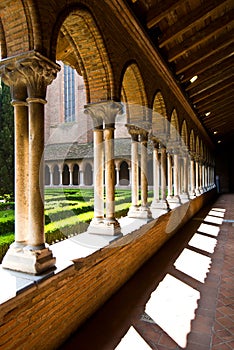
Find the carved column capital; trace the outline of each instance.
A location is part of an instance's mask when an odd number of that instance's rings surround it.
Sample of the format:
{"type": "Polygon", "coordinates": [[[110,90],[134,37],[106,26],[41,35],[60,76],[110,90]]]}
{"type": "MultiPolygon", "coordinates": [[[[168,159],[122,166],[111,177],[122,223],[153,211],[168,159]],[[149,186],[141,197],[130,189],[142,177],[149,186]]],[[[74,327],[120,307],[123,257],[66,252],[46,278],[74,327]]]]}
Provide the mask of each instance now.
{"type": "Polygon", "coordinates": [[[122,113],[123,106],[122,103],[113,101],[114,100],[107,100],[109,101],[104,101],[96,103],[91,103],[85,106],[85,113],[89,114],[92,118],[94,122],[94,127],[96,128],[100,128],[103,126],[103,122],[105,123],[105,127],[106,127],[114,126],[115,122],[115,119],[116,115],[122,113]]]}
{"type": "Polygon", "coordinates": [[[148,140],[148,134],[149,134],[147,130],[143,129],[140,129],[140,135],[139,133],[140,137],[140,142],[142,143],[146,143],[148,140]]]}
{"type": "Polygon", "coordinates": [[[29,52],[9,59],[2,60],[0,64],[0,73],[3,80],[6,84],[12,88],[12,94],[13,99],[17,99],[19,95],[24,94],[25,96],[25,90],[27,87],[27,94],[29,98],[36,98],[45,99],[46,93],[46,89],[47,85],[51,84],[56,77],[57,73],[60,69],[59,65],[51,61],[34,50],[29,52]]]}

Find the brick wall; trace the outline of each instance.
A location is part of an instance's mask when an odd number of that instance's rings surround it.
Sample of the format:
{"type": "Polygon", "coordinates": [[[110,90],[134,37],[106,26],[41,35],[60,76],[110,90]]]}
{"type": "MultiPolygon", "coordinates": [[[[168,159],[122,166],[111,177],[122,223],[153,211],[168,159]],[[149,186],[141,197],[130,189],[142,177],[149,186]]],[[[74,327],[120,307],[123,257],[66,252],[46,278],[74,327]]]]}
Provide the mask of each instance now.
{"type": "Polygon", "coordinates": [[[208,201],[215,195],[215,191],[210,191],[164,215],[121,239],[85,258],[76,260],[72,266],[46,280],[33,286],[2,305],[0,311],[0,349],[31,349],[55,349],[93,313],[119,288],[125,283],[144,262],[148,259],[184,224],[208,201]]]}

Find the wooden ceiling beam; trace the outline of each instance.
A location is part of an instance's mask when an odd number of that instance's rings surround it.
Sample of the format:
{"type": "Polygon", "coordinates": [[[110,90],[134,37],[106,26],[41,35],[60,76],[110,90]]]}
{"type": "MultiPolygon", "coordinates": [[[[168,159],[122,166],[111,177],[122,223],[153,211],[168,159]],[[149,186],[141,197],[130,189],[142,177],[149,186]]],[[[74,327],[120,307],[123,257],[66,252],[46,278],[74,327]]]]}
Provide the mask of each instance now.
{"type": "Polygon", "coordinates": [[[204,101],[206,102],[202,101],[196,104],[196,107],[200,113],[205,113],[216,107],[219,103],[223,105],[224,104],[229,103],[230,99],[233,103],[233,90],[228,96],[225,91],[223,94],[218,95],[216,99],[211,101],[204,101]]]}
{"type": "Polygon", "coordinates": [[[233,113],[233,102],[234,101],[230,100],[224,104],[217,104],[217,106],[212,108],[210,108],[210,111],[212,115],[216,115],[221,112],[226,112],[234,114],[233,113]]]}
{"type": "Polygon", "coordinates": [[[184,4],[184,0],[170,1],[172,0],[165,0],[156,4],[156,6],[150,9],[146,22],[147,22],[147,28],[150,29],[154,27],[171,12],[175,10],[180,6],[184,4]]]}
{"type": "Polygon", "coordinates": [[[226,86],[221,86],[218,88],[214,88],[210,89],[209,93],[204,93],[200,94],[197,98],[193,99],[193,103],[196,104],[198,102],[207,98],[211,99],[211,96],[218,93],[219,92],[223,90],[227,90],[227,92],[229,88],[234,85],[233,83],[233,79],[229,79],[225,85],[226,86]]]}
{"type": "Polygon", "coordinates": [[[216,86],[221,84],[225,85],[225,81],[234,76],[233,72],[234,68],[232,67],[223,72],[221,72],[215,76],[213,76],[208,80],[193,88],[188,91],[190,98],[200,94],[216,86]]]}
{"type": "Polygon", "coordinates": [[[230,1],[230,0],[225,1],[221,0],[211,1],[206,2],[201,6],[200,6],[182,18],[173,25],[169,27],[167,31],[164,33],[159,42],[159,47],[162,48],[173,40],[175,40],[180,36],[181,36],[189,30],[191,29],[202,21],[204,21],[208,18],[214,13],[223,9],[230,1]]]}
{"type": "Polygon", "coordinates": [[[227,69],[233,68],[233,59],[231,56],[223,61],[215,65],[210,68],[206,69],[205,71],[198,75],[198,79],[194,82],[189,85],[186,89],[188,91],[201,84],[202,83],[207,81],[210,80],[211,76],[216,76],[217,72],[219,72],[223,71],[227,69]]]}
{"type": "Polygon", "coordinates": [[[233,40],[234,42],[233,35],[229,40],[224,34],[221,39],[213,46],[211,44],[202,50],[198,50],[198,52],[193,55],[189,55],[188,59],[184,60],[180,60],[176,65],[176,74],[179,75],[183,73],[184,77],[180,80],[187,78],[186,82],[196,74],[198,75],[205,71],[209,66],[210,68],[215,65],[220,63],[233,55],[233,40]]]}
{"type": "Polygon", "coordinates": [[[181,45],[176,45],[175,48],[170,50],[169,52],[168,61],[172,62],[176,60],[182,56],[186,54],[191,50],[199,45],[200,45],[222,32],[226,27],[228,25],[234,22],[233,17],[234,19],[234,11],[231,11],[231,12],[220,17],[215,21],[214,21],[198,32],[196,35],[192,35],[183,41],[181,45]]]}

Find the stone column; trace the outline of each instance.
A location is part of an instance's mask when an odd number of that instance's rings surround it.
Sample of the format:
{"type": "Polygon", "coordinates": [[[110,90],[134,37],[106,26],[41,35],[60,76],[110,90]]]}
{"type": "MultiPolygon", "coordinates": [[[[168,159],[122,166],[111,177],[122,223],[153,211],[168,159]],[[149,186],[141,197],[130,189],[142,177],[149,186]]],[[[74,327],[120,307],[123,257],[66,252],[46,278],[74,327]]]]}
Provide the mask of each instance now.
{"type": "Polygon", "coordinates": [[[109,223],[114,224],[115,222],[115,177],[114,154],[114,124],[107,124],[105,127],[104,131],[105,149],[105,175],[106,197],[106,221],[109,223]]]}
{"type": "Polygon", "coordinates": [[[201,195],[204,191],[203,186],[203,173],[202,169],[203,165],[202,164],[202,160],[200,160],[199,165],[199,188],[201,195]]]}
{"type": "Polygon", "coordinates": [[[183,161],[183,166],[182,170],[183,174],[183,187],[181,195],[180,194],[181,202],[183,203],[187,202],[189,200],[188,185],[188,161],[187,150],[184,150],[183,161]]]}
{"type": "Polygon", "coordinates": [[[11,71],[12,76],[20,74],[27,89],[28,117],[28,132],[29,136],[28,153],[28,189],[27,193],[28,213],[28,232],[26,245],[22,248],[8,253],[2,267],[34,274],[39,274],[55,266],[55,258],[53,258],[52,253],[45,244],[44,225],[44,161],[43,157],[44,147],[44,108],[47,85],[51,83],[56,76],[59,66],[38,53],[34,51],[30,52],[19,57],[10,59],[7,69],[11,71]]]}
{"type": "Polygon", "coordinates": [[[139,194],[138,196],[139,188],[139,171],[138,150],[139,129],[134,126],[135,125],[127,124],[128,131],[131,136],[131,186],[132,202],[128,214],[129,217],[137,217],[138,215],[139,203],[138,204],[139,198],[139,194]]]}
{"type": "Polygon", "coordinates": [[[191,155],[190,162],[190,198],[194,198],[196,197],[195,188],[195,177],[194,160],[193,155],[191,155]]]}
{"type": "Polygon", "coordinates": [[[98,222],[91,223],[90,227],[88,231],[92,233],[107,235],[117,235],[121,234],[119,222],[115,219],[115,179],[114,156],[114,140],[115,118],[118,113],[122,111],[122,104],[117,102],[111,101],[107,101],[98,103],[91,104],[86,106],[86,111],[94,120],[98,120],[99,127],[104,121],[104,142],[105,168],[105,175],[106,197],[106,217],[102,220],[98,222]]]}
{"type": "Polygon", "coordinates": [[[147,219],[152,217],[151,211],[148,207],[148,178],[147,173],[148,173],[147,169],[148,161],[147,149],[148,137],[148,131],[141,129],[140,131],[140,135],[141,155],[141,166],[140,170],[141,182],[141,205],[140,207],[141,217],[147,219]]]}
{"type": "Polygon", "coordinates": [[[174,147],[173,152],[174,171],[173,174],[174,192],[173,196],[169,199],[168,200],[169,205],[171,209],[173,209],[181,204],[181,202],[179,194],[179,179],[180,173],[179,160],[179,156],[177,147],[174,147]]]}
{"type": "Polygon", "coordinates": [[[159,202],[160,197],[159,196],[159,166],[160,168],[159,159],[159,144],[156,140],[154,141],[153,139],[153,192],[154,194],[153,201],[151,205],[151,209],[157,208],[157,206],[159,202]]]}
{"type": "Polygon", "coordinates": [[[50,178],[50,184],[48,185],[53,186],[53,168],[50,164],[50,167],[48,164],[49,170],[50,174],[49,172],[50,178]]]}
{"type": "MultiPolygon", "coordinates": [[[[2,78],[5,84],[11,87],[11,92],[12,104],[14,108],[14,140],[15,144],[14,151],[15,173],[15,182],[14,186],[15,192],[15,241],[11,246],[10,250],[14,253],[14,249],[22,249],[27,244],[28,234],[28,141],[29,143],[28,134],[28,109],[26,100],[27,96],[26,84],[22,75],[17,71],[8,70],[7,66],[1,67],[2,78]]],[[[6,265],[7,256],[4,260],[3,265],[6,265]]]]}
{"type": "Polygon", "coordinates": [[[58,165],[59,169],[59,186],[62,186],[63,184],[63,164],[60,164],[58,165]]]}
{"type": "Polygon", "coordinates": [[[69,186],[72,186],[73,184],[73,167],[71,163],[69,166],[69,186]]]}
{"type": "Polygon", "coordinates": [[[168,189],[167,200],[169,200],[173,197],[172,184],[173,180],[172,182],[172,165],[171,154],[168,150],[167,155],[167,171],[168,185],[168,189]]]}
{"type": "Polygon", "coordinates": [[[80,168],[79,173],[79,178],[80,182],[79,180],[79,186],[84,186],[84,173],[83,169],[80,168]]]}
{"type": "Polygon", "coordinates": [[[199,160],[197,156],[195,159],[195,170],[196,176],[195,174],[196,179],[195,184],[196,182],[196,186],[195,191],[196,195],[200,195],[199,180],[199,160]]]}
{"type": "Polygon", "coordinates": [[[160,145],[161,151],[161,203],[162,209],[168,209],[168,204],[166,199],[167,193],[166,194],[167,178],[167,162],[166,147],[162,145],[160,145]]]}
{"type": "Polygon", "coordinates": [[[42,167],[44,166],[43,151],[44,153],[44,108],[45,100],[40,98],[30,97],[27,100],[29,107],[29,226],[28,249],[31,250],[39,250],[45,248],[44,227],[44,176],[42,167]]]}
{"type": "MultiPolygon", "coordinates": [[[[92,117],[94,125],[93,131],[94,153],[93,173],[94,195],[94,217],[91,222],[88,228],[88,233],[98,234],[102,234],[103,228],[105,228],[104,221],[104,148],[103,125],[103,115],[99,109],[97,104],[85,106],[85,113],[90,115],[92,117]]],[[[83,180],[81,179],[81,180],[83,184],[83,180]]]]}
{"type": "Polygon", "coordinates": [[[93,175],[94,181],[94,222],[98,223],[99,221],[103,222],[104,218],[104,164],[103,131],[103,126],[101,125],[98,127],[94,128],[94,177],[93,175]]]}
{"type": "Polygon", "coordinates": [[[120,184],[120,169],[118,165],[115,167],[116,179],[116,186],[119,186],[120,184]]]}

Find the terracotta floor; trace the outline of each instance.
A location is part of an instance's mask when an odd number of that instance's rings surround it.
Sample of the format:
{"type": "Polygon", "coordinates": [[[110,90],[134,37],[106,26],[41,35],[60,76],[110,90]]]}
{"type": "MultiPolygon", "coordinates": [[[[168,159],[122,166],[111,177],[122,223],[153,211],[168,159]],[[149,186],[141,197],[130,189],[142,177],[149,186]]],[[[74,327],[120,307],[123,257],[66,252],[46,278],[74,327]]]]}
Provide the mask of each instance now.
{"type": "Polygon", "coordinates": [[[213,204],[205,208],[194,217],[180,232],[164,245],[162,249],[156,254],[91,318],[59,349],[66,350],[71,349],[86,350],[142,350],[153,349],[164,350],[171,349],[206,350],[226,350],[234,349],[234,255],[233,251],[234,235],[234,194],[226,194],[220,196],[213,204]]]}

